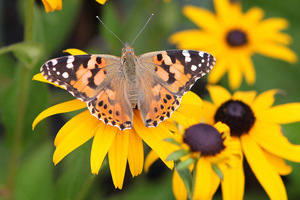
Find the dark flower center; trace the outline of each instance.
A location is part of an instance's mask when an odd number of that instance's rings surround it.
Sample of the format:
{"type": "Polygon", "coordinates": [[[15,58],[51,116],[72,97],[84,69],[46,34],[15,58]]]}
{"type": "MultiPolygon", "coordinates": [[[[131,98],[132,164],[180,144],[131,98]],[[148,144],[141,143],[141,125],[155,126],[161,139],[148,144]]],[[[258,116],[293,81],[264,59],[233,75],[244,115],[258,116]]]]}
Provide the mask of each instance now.
{"type": "Polygon", "coordinates": [[[241,101],[235,100],[229,100],[221,105],[216,112],[215,116],[214,117],[215,122],[221,121],[229,126],[231,135],[236,136],[240,136],[245,133],[248,133],[255,121],[255,117],[250,107],[241,101]]]}
{"type": "Polygon", "coordinates": [[[202,154],[200,155],[209,156],[213,156],[222,151],[225,147],[223,144],[223,141],[222,136],[217,129],[210,125],[206,124],[198,124],[190,127],[186,130],[184,138],[184,143],[185,143],[190,146],[192,152],[199,152],[202,154]]]}
{"type": "Polygon", "coordinates": [[[246,44],[247,44],[248,41],[246,33],[240,30],[233,30],[229,32],[228,33],[226,37],[226,40],[229,46],[234,47],[242,46],[246,44]]]}

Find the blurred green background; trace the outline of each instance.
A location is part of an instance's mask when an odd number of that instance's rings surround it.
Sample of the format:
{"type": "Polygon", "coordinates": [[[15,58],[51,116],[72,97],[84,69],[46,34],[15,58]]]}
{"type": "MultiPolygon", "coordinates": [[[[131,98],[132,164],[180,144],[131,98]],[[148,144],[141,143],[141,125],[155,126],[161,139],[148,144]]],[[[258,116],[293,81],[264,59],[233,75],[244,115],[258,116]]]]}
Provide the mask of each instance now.
{"type": "MultiPolygon", "coordinates": [[[[179,30],[198,28],[183,16],[181,10],[183,5],[194,5],[213,10],[213,2],[209,0],[185,0],[165,2],[160,0],[109,0],[103,7],[93,0],[63,0],[63,10],[50,13],[46,13],[41,1],[37,0],[33,11],[34,15],[30,16],[24,0],[0,0],[0,157],[0,199],[7,199],[8,195],[7,185],[14,185],[14,199],[133,199],[174,199],[172,192],[172,172],[159,162],[152,166],[148,174],[143,174],[132,179],[130,173],[126,173],[123,190],[114,189],[107,165],[101,169],[98,176],[91,175],[89,159],[91,146],[91,142],[86,143],[66,157],[55,167],[52,161],[52,155],[54,151],[53,142],[56,134],[66,121],[77,113],[70,113],[53,116],[37,125],[36,129],[32,132],[31,125],[35,117],[42,111],[52,105],[73,99],[72,95],[62,90],[46,84],[31,80],[34,74],[39,73],[40,66],[46,61],[52,58],[64,55],[62,51],[68,48],[77,48],[90,53],[103,53],[121,56],[122,44],[99,23],[95,16],[99,15],[104,22],[121,40],[131,42],[153,12],[154,16],[146,28],[133,45],[136,55],[152,51],[176,48],[168,43],[168,37],[173,33],[179,30]],[[34,30],[31,37],[34,42],[26,42],[26,31],[23,26],[27,17],[34,17],[33,26],[34,30]],[[6,181],[12,176],[14,181],[6,181]]],[[[276,88],[283,89],[287,94],[276,96],[276,105],[291,102],[300,102],[300,63],[292,65],[283,61],[273,59],[259,55],[254,55],[253,59],[258,78],[254,86],[248,86],[244,82],[240,90],[255,90],[260,93],[266,90],[276,88]]],[[[258,6],[265,10],[265,18],[276,17],[286,18],[290,23],[289,28],[285,31],[293,37],[293,43],[290,47],[300,56],[300,0],[281,1],[265,0],[242,0],[243,10],[247,10],[251,7],[258,6]]],[[[287,162],[293,166],[293,172],[283,178],[290,199],[296,199],[300,197],[300,164],[287,162]]],[[[245,199],[269,199],[250,170],[246,167],[246,178],[245,199]]],[[[283,126],[283,131],[292,144],[300,144],[300,122],[283,126]]],[[[196,83],[192,90],[200,95],[202,99],[207,99],[208,95],[204,88],[206,77],[196,83]]],[[[228,88],[227,77],[223,77],[220,84],[228,88]]],[[[221,194],[219,190],[215,195],[215,199],[221,199],[221,194]]]]}

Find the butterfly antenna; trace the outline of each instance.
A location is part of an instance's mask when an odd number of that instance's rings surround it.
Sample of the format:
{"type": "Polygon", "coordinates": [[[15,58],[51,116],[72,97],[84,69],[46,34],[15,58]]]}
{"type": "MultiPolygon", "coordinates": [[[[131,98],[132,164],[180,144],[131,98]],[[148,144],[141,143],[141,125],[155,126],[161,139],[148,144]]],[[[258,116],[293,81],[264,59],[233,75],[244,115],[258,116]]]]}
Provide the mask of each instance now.
{"type": "Polygon", "coordinates": [[[113,35],[125,46],[124,42],[115,34],[109,29],[99,17],[100,16],[96,16],[96,17],[108,31],[113,35]]]}
{"type": "Polygon", "coordinates": [[[136,36],[132,42],[130,46],[132,46],[135,41],[145,28],[153,16],[154,15],[153,12],[147,21],[144,26],[141,30],[136,36]]]}

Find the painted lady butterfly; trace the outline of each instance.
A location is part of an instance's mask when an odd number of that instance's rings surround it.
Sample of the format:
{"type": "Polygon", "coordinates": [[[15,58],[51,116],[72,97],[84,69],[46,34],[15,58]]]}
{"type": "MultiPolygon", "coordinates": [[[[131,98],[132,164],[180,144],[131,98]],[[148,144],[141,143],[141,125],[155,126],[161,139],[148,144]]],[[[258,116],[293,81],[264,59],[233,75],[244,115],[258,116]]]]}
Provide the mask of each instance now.
{"type": "Polygon", "coordinates": [[[210,71],[213,67],[215,63],[215,58],[206,52],[189,50],[172,50],[151,52],[135,57],[134,50],[127,42],[125,46],[122,50],[122,58],[104,54],[66,56],[50,60],[41,67],[41,72],[46,79],[51,82],[62,86],[75,97],[87,103],[87,107],[94,116],[101,120],[106,124],[116,126],[121,130],[132,128],[133,109],[138,108],[146,127],[155,127],[161,122],[170,117],[179,105],[181,98],[191,87],[196,81],[210,71]]]}

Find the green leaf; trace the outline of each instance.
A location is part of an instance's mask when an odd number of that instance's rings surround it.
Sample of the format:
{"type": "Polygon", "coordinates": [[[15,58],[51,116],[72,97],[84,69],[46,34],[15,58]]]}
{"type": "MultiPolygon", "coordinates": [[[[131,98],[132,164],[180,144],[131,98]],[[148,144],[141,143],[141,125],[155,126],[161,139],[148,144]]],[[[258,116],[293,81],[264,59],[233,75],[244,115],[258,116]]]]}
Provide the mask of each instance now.
{"type": "Polygon", "coordinates": [[[185,150],[181,149],[176,151],[175,151],[169,155],[168,156],[166,159],[166,161],[171,161],[178,160],[182,157],[188,154],[189,154],[189,152],[185,150]]]}
{"type": "Polygon", "coordinates": [[[91,174],[89,158],[90,151],[91,141],[85,144],[79,148],[78,148],[72,152],[55,167],[58,168],[63,165],[61,173],[57,182],[56,183],[56,194],[55,199],[60,200],[67,200],[82,199],[86,199],[82,197],[84,197],[89,190],[91,185],[90,184],[94,179],[95,175],[91,174]]]}
{"type": "Polygon", "coordinates": [[[182,145],[173,138],[167,138],[163,140],[170,143],[171,143],[178,146],[182,145]]]}
{"type": "Polygon", "coordinates": [[[213,164],[212,163],[212,168],[216,174],[217,174],[221,181],[222,181],[224,177],[222,172],[218,166],[219,165],[213,164]]]}
{"type": "Polygon", "coordinates": [[[184,169],[189,167],[190,165],[195,163],[197,161],[193,158],[189,158],[183,161],[178,162],[177,167],[178,170],[184,169]]]}
{"type": "Polygon", "coordinates": [[[192,188],[192,176],[190,172],[189,168],[182,168],[184,169],[180,168],[178,170],[178,165],[176,165],[175,168],[183,182],[186,188],[188,196],[191,196],[192,188]]]}
{"type": "Polygon", "coordinates": [[[0,48],[0,55],[5,53],[9,53],[10,52],[14,54],[16,58],[28,68],[32,68],[37,62],[42,54],[42,48],[38,43],[32,42],[19,42],[21,43],[17,43],[4,47],[0,48]]]}
{"type": "Polygon", "coordinates": [[[52,160],[52,145],[48,143],[44,144],[44,145],[36,147],[36,151],[33,152],[26,158],[24,163],[22,163],[18,171],[17,176],[14,195],[15,195],[15,199],[29,200],[36,199],[50,200],[54,199],[54,185],[53,176],[54,178],[53,168],[54,166],[52,160]]]}

